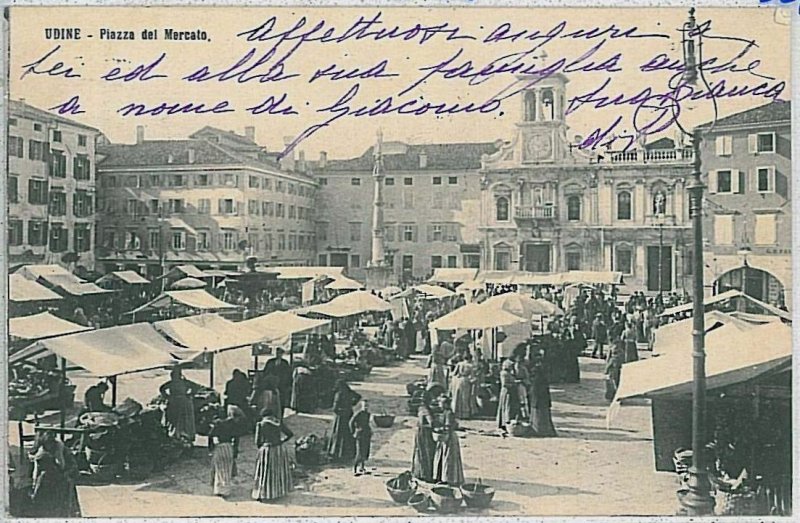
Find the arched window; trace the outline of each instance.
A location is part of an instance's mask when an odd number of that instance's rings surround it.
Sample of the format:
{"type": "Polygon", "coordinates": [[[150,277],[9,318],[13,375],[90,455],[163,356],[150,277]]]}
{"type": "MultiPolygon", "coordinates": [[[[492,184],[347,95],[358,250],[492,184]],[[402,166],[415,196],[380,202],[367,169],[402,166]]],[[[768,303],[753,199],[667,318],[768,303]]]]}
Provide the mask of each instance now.
{"type": "Polygon", "coordinates": [[[666,193],[662,190],[658,190],[653,194],[652,209],[654,215],[659,216],[666,214],[666,208],[667,200],[666,193]]]}
{"type": "Polygon", "coordinates": [[[509,220],[509,198],[504,196],[497,198],[496,203],[496,221],[500,221],[504,222],[509,220]]]}
{"type": "Polygon", "coordinates": [[[568,221],[581,221],[581,197],[577,195],[572,195],[567,198],[567,217],[568,221]]]}
{"type": "Polygon", "coordinates": [[[627,245],[619,245],[616,250],[614,264],[615,270],[624,274],[625,275],[629,275],[633,273],[633,249],[627,245]]]}
{"type": "Polygon", "coordinates": [[[552,89],[544,89],[542,92],[542,98],[541,102],[543,107],[543,111],[545,120],[555,120],[555,102],[554,95],[552,89]]]}
{"type": "Polygon", "coordinates": [[[630,191],[623,191],[618,193],[617,198],[617,220],[632,220],[632,199],[630,191]]]}
{"type": "Polygon", "coordinates": [[[525,121],[536,121],[536,91],[530,90],[525,92],[524,99],[524,113],[523,117],[525,121]]]}

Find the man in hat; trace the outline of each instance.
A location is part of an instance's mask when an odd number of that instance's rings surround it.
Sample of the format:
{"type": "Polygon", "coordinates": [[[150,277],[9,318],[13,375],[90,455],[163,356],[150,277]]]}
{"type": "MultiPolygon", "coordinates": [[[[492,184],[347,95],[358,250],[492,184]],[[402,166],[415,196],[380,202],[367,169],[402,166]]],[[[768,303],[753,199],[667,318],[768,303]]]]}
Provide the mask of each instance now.
{"type": "Polygon", "coordinates": [[[601,313],[597,313],[593,321],[591,329],[592,337],[594,340],[594,347],[591,356],[592,358],[596,358],[599,352],[599,356],[602,360],[604,357],[604,346],[608,339],[608,330],[601,313]]]}
{"type": "Polygon", "coordinates": [[[280,394],[282,406],[284,409],[290,405],[292,388],[292,369],[290,363],[283,358],[284,350],[279,346],[275,351],[275,357],[268,360],[265,365],[263,370],[265,375],[270,375],[275,376],[280,394]]]}

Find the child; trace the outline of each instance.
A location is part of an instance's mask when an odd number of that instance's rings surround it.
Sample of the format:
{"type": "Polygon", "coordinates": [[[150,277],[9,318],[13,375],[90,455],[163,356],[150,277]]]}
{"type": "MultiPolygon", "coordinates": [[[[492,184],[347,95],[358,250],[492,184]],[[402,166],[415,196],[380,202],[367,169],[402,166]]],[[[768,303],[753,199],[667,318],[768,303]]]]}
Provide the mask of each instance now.
{"type": "Polygon", "coordinates": [[[360,409],[354,414],[350,420],[349,425],[350,430],[356,442],[356,454],[354,462],[354,475],[358,476],[366,473],[365,467],[365,463],[369,457],[370,451],[372,433],[370,425],[371,415],[366,400],[362,400],[360,409]]]}

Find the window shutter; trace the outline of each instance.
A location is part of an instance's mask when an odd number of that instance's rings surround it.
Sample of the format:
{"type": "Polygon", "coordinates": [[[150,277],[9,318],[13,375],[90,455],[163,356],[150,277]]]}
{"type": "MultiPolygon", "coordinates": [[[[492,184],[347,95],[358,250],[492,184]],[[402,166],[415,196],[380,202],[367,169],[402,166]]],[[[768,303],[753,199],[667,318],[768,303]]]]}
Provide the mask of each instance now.
{"type": "Polygon", "coordinates": [[[417,225],[413,225],[412,228],[412,240],[413,242],[417,242],[418,240],[418,227],[417,225]]]}
{"type": "Polygon", "coordinates": [[[754,154],[758,153],[758,135],[756,134],[749,134],[748,137],[748,147],[749,153],[754,154]]]}
{"type": "Polygon", "coordinates": [[[731,170],[731,192],[734,194],[741,194],[741,184],[740,175],[738,170],[731,170]]]}
{"type": "Polygon", "coordinates": [[[718,174],[716,170],[710,170],[708,176],[708,186],[710,194],[716,194],[718,189],[718,174]]]}
{"type": "Polygon", "coordinates": [[[768,166],[769,171],[769,175],[768,176],[769,180],[768,191],[771,192],[775,192],[776,190],[776,171],[774,166],[770,166],[769,168],[768,166]]]}
{"type": "Polygon", "coordinates": [[[223,214],[224,208],[223,199],[218,199],[218,214],[223,214]]]}
{"type": "Polygon", "coordinates": [[[725,154],[725,136],[717,136],[715,141],[716,151],[716,155],[719,156],[724,156],[725,154]]]}

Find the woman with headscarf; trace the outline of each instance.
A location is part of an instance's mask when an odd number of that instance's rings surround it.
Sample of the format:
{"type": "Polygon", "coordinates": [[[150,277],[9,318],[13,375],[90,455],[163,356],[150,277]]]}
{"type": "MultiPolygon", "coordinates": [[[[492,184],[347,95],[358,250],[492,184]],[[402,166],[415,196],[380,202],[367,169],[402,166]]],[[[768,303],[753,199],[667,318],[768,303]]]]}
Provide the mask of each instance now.
{"type": "MultiPolygon", "coordinates": [[[[229,495],[235,466],[234,438],[235,434],[234,418],[229,413],[228,417],[216,420],[212,424],[209,434],[213,448],[212,453],[213,485],[213,495],[224,497],[229,495]]],[[[237,408],[232,404],[229,409],[237,408]]]]}
{"type": "Polygon", "coordinates": [[[195,422],[195,414],[193,400],[193,392],[190,382],[183,377],[180,367],[174,366],[171,372],[171,380],[160,387],[160,391],[167,399],[165,418],[170,437],[180,439],[189,447],[193,446],[196,433],[195,422]]]}
{"type": "Polygon", "coordinates": [[[446,396],[440,396],[441,422],[437,428],[439,435],[434,456],[433,469],[433,481],[446,483],[451,486],[461,486],[464,482],[463,464],[460,451],[460,445],[456,431],[458,427],[457,421],[446,396]]]}
{"type": "Polygon", "coordinates": [[[507,426],[513,421],[517,419],[519,412],[519,401],[517,397],[517,383],[513,373],[514,363],[507,359],[502,364],[500,375],[500,392],[497,413],[497,422],[503,436],[508,434],[507,426]]]}
{"type": "Polygon", "coordinates": [[[349,422],[349,428],[355,441],[356,449],[354,464],[354,475],[358,476],[365,473],[365,462],[370,458],[371,448],[372,431],[370,425],[371,417],[366,400],[362,400],[360,408],[351,418],[349,422]]]}
{"type": "Polygon", "coordinates": [[[427,390],[423,395],[423,400],[417,412],[417,429],[414,440],[414,446],[411,471],[414,477],[430,483],[433,479],[433,464],[436,447],[432,432],[436,422],[431,410],[431,395],[427,390]]]}
{"type": "Polygon", "coordinates": [[[226,405],[235,405],[245,411],[249,410],[249,398],[251,394],[251,384],[246,374],[239,369],[235,369],[232,374],[232,378],[225,384],[225,399],[226,405]]]}
{"type": "Polygon", "coordinates": [[[476,408],[475,389],[476,376],[475,375],[475,367],[472,361],[472,355],[468,352],[464,354],[463,359],[455,364],[451,386],[452,402],[452,409],[457,419],[470,419],[475,413],[476,408]]]}
{"type": "Polygon", "coordinates": [[[348,385],[345,380],[339,379],[336,383],[333,403],[334,421],[328,447],[328,455],[335,460],[349,460],[353,459],[355,452],[355,441],[349,427],[349,422],[353,415],[353,409],[361,399],[361,395],[352,390],[348,385]]]}
{"type": "Polygon", "coordinates": [[[293,433],[277,418],[265,409],[262,413],[262,419],[256,425],[255,440],[258,451],[254,476],[254,485],[251,496],[254,500],[265,502],[285,496],[292,490],[291,457],[283,445],[293,437],[293,433]]]}

